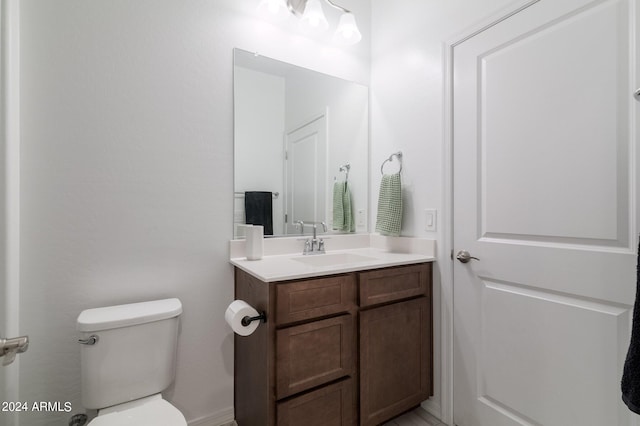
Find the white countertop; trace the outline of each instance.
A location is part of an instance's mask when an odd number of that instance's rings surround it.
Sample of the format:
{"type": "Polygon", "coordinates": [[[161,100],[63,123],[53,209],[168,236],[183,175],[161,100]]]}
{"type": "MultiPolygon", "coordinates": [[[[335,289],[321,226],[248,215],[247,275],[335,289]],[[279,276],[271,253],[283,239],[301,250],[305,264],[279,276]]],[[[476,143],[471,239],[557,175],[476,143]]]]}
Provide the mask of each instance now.
{"type": "MultiPolygon", "coordinates": [[[[322,276],[394,266],[435,261],[435,256],[422,253],[408,253],[394,252],[384,249],[372,247],[365,247],[342,250],[327,250],[326,254],[307,255],[297,254],[285,254],[265,256],[260,260],[250,261],[243,257],[229,259],[232,264],[262,281],[272,282],[322,276]],[[311,265],[304,262],[306,258],[319,257],[328,256],[326,259],[331,261],[332,265],[311,265]]],[[[312,258],[309,262],[315,262],[312,258]]],[[[321,264],[322,259],[318,259],[321,264]]]]}

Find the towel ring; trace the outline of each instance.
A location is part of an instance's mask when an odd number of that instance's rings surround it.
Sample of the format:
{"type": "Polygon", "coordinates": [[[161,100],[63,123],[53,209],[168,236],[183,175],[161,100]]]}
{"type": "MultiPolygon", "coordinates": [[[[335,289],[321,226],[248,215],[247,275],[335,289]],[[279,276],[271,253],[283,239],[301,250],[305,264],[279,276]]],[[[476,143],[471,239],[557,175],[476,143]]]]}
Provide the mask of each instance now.
{"type": "Polygon", "coordinates": [[[348,181],[348,179],[350,168],[350,163],[343,164],[345,165],[340,166],[339,171],[341,172],[345,172],[346,174],[345,181],[348,181]]]}
{"type": "Polygon", "coordinates": [[[393,161],[393,157],[396,156],[400,164],[399,167],[399,171],[396,173],[400,173],[402,170],[402,153],[403,152],[399,151],[397,152],[392,154],[386,159],[384,161],[381,165],[381,174],[384,175],[384,167],[387,162],[389,162],[393,161]]]}

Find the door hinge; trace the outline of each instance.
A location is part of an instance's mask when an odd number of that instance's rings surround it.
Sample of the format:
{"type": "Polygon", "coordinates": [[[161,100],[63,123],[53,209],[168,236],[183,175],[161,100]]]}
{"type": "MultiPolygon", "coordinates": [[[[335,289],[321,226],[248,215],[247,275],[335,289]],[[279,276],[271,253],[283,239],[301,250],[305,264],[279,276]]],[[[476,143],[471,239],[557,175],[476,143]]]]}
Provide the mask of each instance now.
{"type": "Polygon", "coordinates": [[[288,160],[288,152],[286,149],[284,152],[284,156],[285,160],[288,160]]]}
{"type": "Polygon", "coordinates": [[[288,223],[288,214],[285,214],[285,223],[288,223]]]}

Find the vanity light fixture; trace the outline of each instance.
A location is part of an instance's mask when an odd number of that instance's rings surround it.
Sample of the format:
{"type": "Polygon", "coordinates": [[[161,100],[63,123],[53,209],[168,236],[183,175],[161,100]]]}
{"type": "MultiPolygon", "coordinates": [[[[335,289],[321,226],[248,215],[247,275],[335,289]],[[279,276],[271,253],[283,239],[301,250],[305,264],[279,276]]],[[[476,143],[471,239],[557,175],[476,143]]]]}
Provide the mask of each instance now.
{"type": "MultiPolygon", "coordinates": [[[[311,33],[319,33],[325,31],[329,25],[322,8],[321,0],[261,0],[259,9],[268,10],[273,16],[282,16],[283,10],[287,10],[300,19],[302,25],[305,30],[311,33]]],[[[332,7],[342,12],[334,37],[335,41],[341,44],[348,45],[352,45],[357,43],[361,40],[362,36],[357,26],[355,18],[352,12],[330,0],[322,0],[332,7]]]]}
{"type": "Polygon", "coordinates": [[[345,12],[340,18],[339,24],[334,37],[338,41],[344,44],[350,45],[358,43],[362,37],[360,32],[357,26],[354,15],[350,12],[345,12]]]}
{"type": "Polygon", "coordinates": [[[266,15],[270,15],[279,21],[284,20],[290,15],[288,6],[287,8],[286,0],[261,0],[258,6],[258,12],[266,15]]]}
{"type": "MultiPolygon", "coordinates": [[[[301,22],[305,29],[309,30],[313,33],[320,33],[325,31],[328,27],[328,22],[324,14],[319,0],[306,0],[308,1],[298,3],[303,3],[304,9],[301,18],[301,22]]],[[[291,7],[292,2],[289,0],[289,7],[292,13],[297,15],[296,10],[291,7]]]]}

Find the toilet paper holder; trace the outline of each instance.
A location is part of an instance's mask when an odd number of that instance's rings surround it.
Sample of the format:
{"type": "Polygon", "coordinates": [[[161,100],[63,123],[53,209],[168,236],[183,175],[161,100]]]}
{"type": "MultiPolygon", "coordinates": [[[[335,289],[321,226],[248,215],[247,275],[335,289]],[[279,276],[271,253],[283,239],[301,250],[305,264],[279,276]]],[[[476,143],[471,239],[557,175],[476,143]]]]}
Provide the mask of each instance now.
{"type": "Polygon", "coordinates": [[[242,325],[246,327],[248,326],[254,321],[262,320],[264,324],[265,322],[266,324],[267,317],[266,319],[266,314],[263,310],[260,314],[260,315],[252,317],[246,316],[242,318],[241,323],[242,325]]]}

